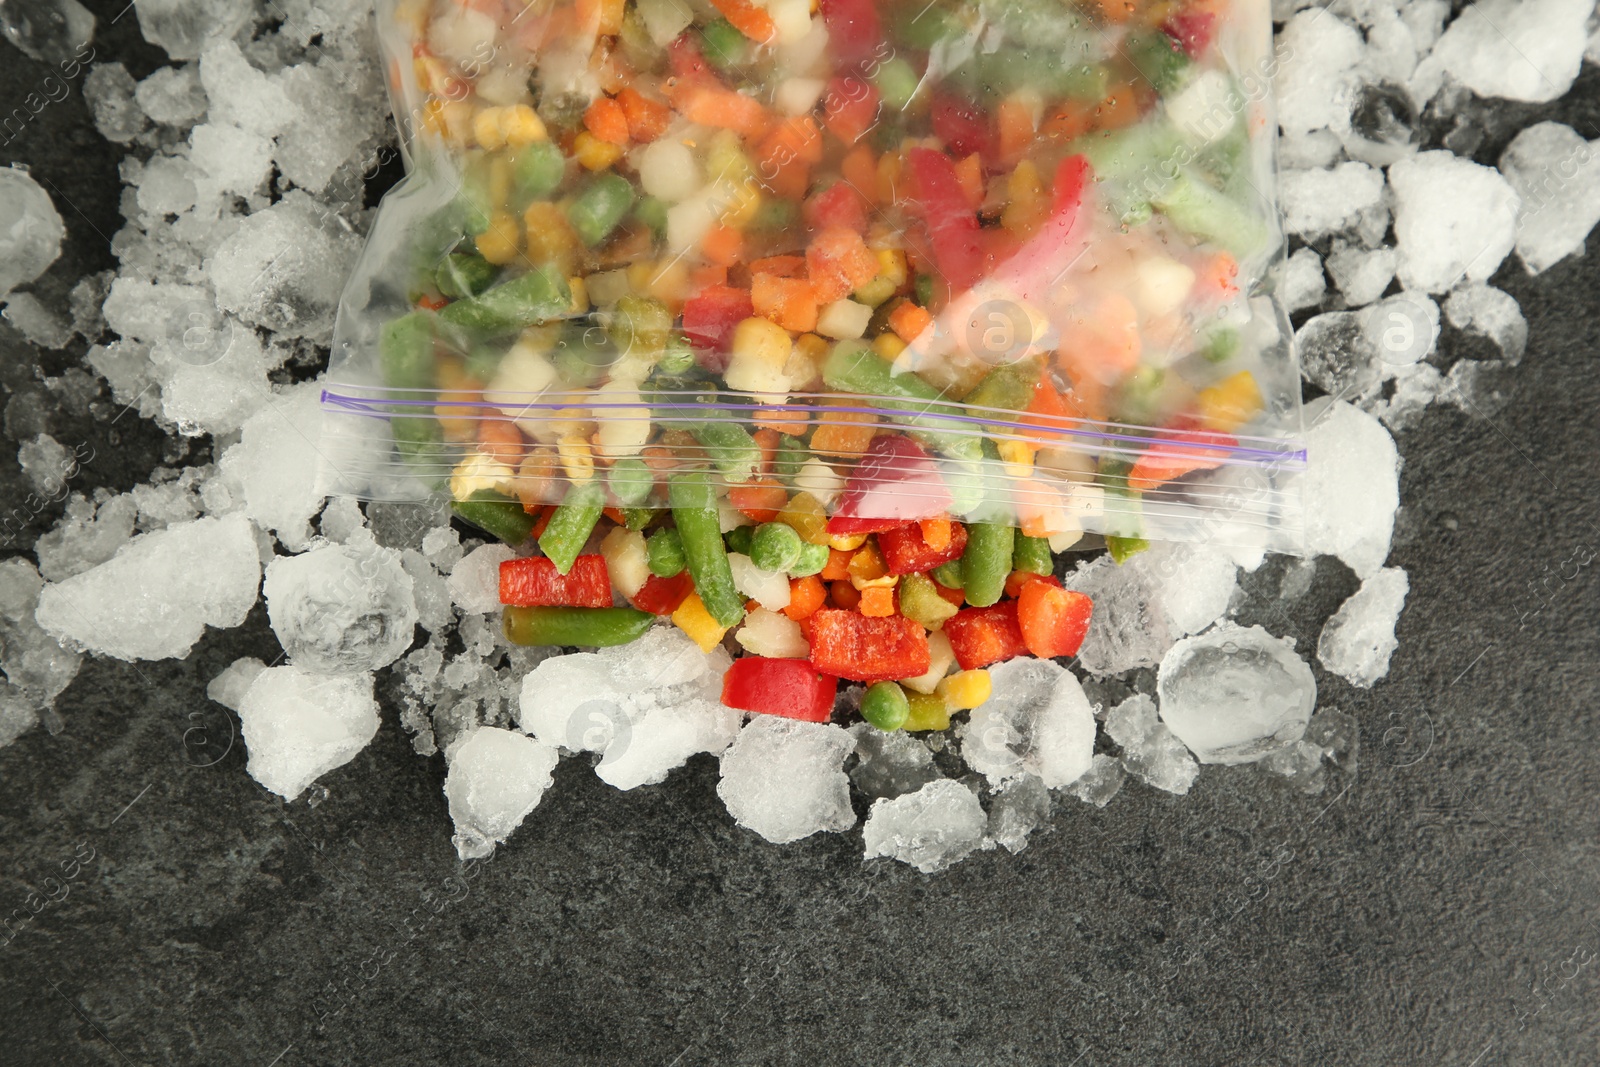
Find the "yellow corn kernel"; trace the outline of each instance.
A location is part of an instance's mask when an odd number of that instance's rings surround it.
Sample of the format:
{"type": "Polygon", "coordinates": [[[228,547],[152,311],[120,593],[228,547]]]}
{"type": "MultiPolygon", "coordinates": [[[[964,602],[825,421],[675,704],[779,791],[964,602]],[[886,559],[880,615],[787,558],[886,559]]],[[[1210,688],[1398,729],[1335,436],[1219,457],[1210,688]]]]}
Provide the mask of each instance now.
{"type": "Polygon", "coordinates": [[[624,147],[601,140],[586,130],[579,133],[573,142],[572,157],[588,170],[596,172],[609,168],[621,158],[624,152],[624,147]]]}
{"type": "Polygon", "coordinates": [[[899,249],[878,249],[875,253],[879,266],[878,277],[887,280],[897,289],[907,281],[907,262],[904,252],[899,249]]]}
{"type": "Polygon", "coordinates": [[[892,332],[884,332],[872,342],[873,349],[884,359],[891,362],[898,358],[908,345],[892,332]]]}
{"type": "Polygon", "coordinates": [[[806,333],[796,339],[794,343],[796,348],[816,365],[820,367],[831,352],[831,344],[815,333],[806,333]]]}
{"type": "Polygon", "coordinates": [[[503,212],[495,212],[490,218],[487,228],[475,238],[477,252],[491,264],[504,265],[517,257],[520,251],[520,233],[515,218],[503,212]]]}
{"type": "Polygon", "coordinates": [[[501,137],[506,145],[513,148],[525,147],[530,144],[547,140],[548,134],[545,124],[532,107],[526,104],[517,104],[500,109],[499,125],[501,137]]]}
{"type": "Polygon", "coordinates": [[[515,473],[509,466],[481,453],[474,452],[459,463],[452,473],[450,480],[450,487],[453,499],[465,500],[478,490],[507,491],[513,487],[515,473]]]}
{"type": "Polygon", "coordinates": [[[1007,205],[1001,215],[1002,226],[1007,230],[1020,236],[1031,235],[1044,220],[1048,210],[1049,201],[1036,165],[1030,160],[1025,159],[1018,164],[1009,177],[1007,184],[1007,205]]]}
{"type": "Polygon", "coordinates": [[[1002,462],[1005,466],[1007,476],[1013,478],[1026,478],[1031,475],[1033,468],[1033,448],[1028,442],[1016,439],[1004,439],[996,442],[996,447],[1002,462]]]}
{"type": "Polygon", "coordinates": [[[988,700],[992,691],[992,684],[989,672],[985,669],[960,671],[942,680],[937,686],[935,692],[954,710],[970,710],[978,707],[988,700]]]}
{"type": "Polygon", "coordinates": [[[830,539],[826,531],[827,516],[820,502],[809,493],[801,492],[795,494],[780,512],[776,520],[785,523],[795,529],[803,541],[813,544],[827,544],[830,539]]]}
{"type": "Polygon", "coordinates": [[[886,565],[875,544],[865,544],[854,553],[847,566],[847,570],[854,585],[858,590],[887,576],[886,565]]]}
{"type": "Polygon", "coordinates": [[[827,542],[831,548],[840,551],[854,551],[860,548],[865,542],[867,534],[851,534],[847,535],[836,535],[829,537],[827,542]]]}
{"type": "Polygon", "coordinates": [[[523,221],[526,232],[529,258],[535,262],[553,262],[557,264],[569,264],[578,251],[579,243],[563,212],[556,204],[542,201],[531,204],[524,212],[523,221]]]}
{"type": "Polygon", "coordinates": [[[950,709],[942,697],[936,694],[926,694],[907,692],[907,696],[910,707],[910,712],[902,728],[909,732],[915,732],[947,729],[950,724],[950,709]]]}
{"type": "Polygon", "coordinates": [[[644,289],[645,294],[659,300],[675,309],[689,296],[690,280],[689,264],[684,258],[678,257],[661,264],[651,272],[648,282],[644,289]]]}
{"type": "Polygon", "coordinates": [[[787,361],[793,346],[788,332],[772,321],[760,316],[754,316],[741,321],[735,328],[731,342],[731,359],[740,362],[748,362],[781,370],[787,361]]]}
{"type": "Polygon", "coordinates": [[[560,462],[569,479],[574,483],[587,482],[594,477],[595,462],[591,442],[580,432],[573,431],[563,435],[557,444],[557,451],[560,462]]]}
{"type": "Polygon", "coordinates": [[[1263,399],[1257,382],[1249,371],[1243,370],[1200,391],[1197,397],[1197,407],[1207,429],[1218,432],[1232,432],[1247,422],[1263,409],[1263,399]]]}
{"type": "Polygon", "coordinates": [[[475,140],[484,149],[492,151],[505,146],[505,138],[501,127],[502,107],[490,106],[481,109],[474,115],[472,128],[475,140]]]}
{"type": "Polygon", "coordinates": [[[585,314],[590,310],[590,306],[585,279],[580,275],[572,275],[567,279],[572,299],[571,308],[571,314],[575,316],[585,314]]]}
{"type": "Polygon", "coordinates": [[[719,645],[727,630],[710,615],[697,593],[692,592],[671,615],[672,622],[676,625],[700,647],[703,652],[710,652],[719,645]]]}
{"type": "Polygon", "coordinates": [[[747,181],[733,181],[728,206],[722,214],[720,220],[723,224],[733,228],[742,228],[754,218],[761,205],[762,199],[756,184],[753,180],[747,181]]]}

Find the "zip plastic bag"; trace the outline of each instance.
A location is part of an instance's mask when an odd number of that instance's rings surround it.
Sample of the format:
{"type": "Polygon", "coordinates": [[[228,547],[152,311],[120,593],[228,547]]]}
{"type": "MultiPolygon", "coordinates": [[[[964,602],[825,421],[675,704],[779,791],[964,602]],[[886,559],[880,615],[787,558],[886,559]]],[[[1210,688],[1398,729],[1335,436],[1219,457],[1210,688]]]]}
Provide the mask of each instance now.
{"type": "Polygon", "coordinates": [[[410,174],[385,200],[341,305],[325,393],[324,486],[375,500],[450,496],[461,512],[515,540],[549,504],[642,525],[684,476],[748,519],[783,515],[813,541],[943,516],[1013,526],[1062,548],[1082,532],[1299,551],[1300,389],[1288,322],[1264,278],[1283,250],[1273,193],[1270,22],[1267,3],[852,0],[649,0],[379,0],[379,29],[410,174]]]}

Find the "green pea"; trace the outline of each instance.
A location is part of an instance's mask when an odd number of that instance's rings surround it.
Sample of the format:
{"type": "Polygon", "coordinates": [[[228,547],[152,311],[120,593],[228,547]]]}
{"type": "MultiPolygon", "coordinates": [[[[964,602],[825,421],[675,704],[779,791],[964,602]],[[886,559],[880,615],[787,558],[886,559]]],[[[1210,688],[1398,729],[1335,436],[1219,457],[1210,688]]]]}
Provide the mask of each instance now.
{"type": "Polygon", "coordinates": [[[873,74],[872,79],[878,89],[884,106],[895,111],[903,110],[910,104],[920,84],[920,79],[913,67],[903,58],[895,57],[882,64],[873,74]]]}
{"type": "Polygon", "coordinates": [[[795,563],[789,569],[790,576],[798,578],[819,574],[826,566],[830,558],[829,546],[825,544],[814,544],[802,541],[800,552],[795,563]]]}
{"type": "Polygon", "coordinates": [[[654,476],[644,461],[635,457],[627,457],[615,461],[608,474],[608,488],[623,506],[631,508],[641,504],[648,499],[654,485],[654,476]]]}
{"type": "Polygon", "coordinates": [[[719,70],[725,70],[746,61],[748,52],[746,37],[725,18],[718,18],[705,26],[701,31],[706,59],[719,70]]]}
{"type": "Polygon", "coordinates": [[[652,574],[664,578],[675,577],[683,571],[686,565],[686,559],[680,534],[673,528],[660,528],[646,539],[647,563],[652,574]]]}
{"type": "Polygon", "coordinates": [[[959,589],[963,588],[961,561],[957,559],[940,565],[930,573],[934,581],[948,589],[959,589]]]}
{"type": "Polygon", "coordinates": [[[862,699],[861,712],[864,719],[877,728],[886,732],[897,730],[904,725],[910,713],[910,705],[906,694],[897,683],[890,681],[880,681],[869,687],[862,699]]]}
{"type": "Polygon", "coordinates": [[[724,535],[727,551],[746,555],[750,555],[754,527],[747,525],[743,525],[734,528],[724,535]]]}
{"type": "Polygon", "coordinates": [[[757,527],[751,538],[750,555],[753,563],[760,569],[771,572],[787,572],[799,558],[802,542],[797,532],[788,524],[780,522],[768,522],[757,527]]]}
{"type": "Polygon", "coordinates": [[[665,347],[657,363],[657,370],[662,376],[675,377],[688,373],[696,366],[695,355],[686,338],[680,334],[670,334],[666,342],[665,347]]]}

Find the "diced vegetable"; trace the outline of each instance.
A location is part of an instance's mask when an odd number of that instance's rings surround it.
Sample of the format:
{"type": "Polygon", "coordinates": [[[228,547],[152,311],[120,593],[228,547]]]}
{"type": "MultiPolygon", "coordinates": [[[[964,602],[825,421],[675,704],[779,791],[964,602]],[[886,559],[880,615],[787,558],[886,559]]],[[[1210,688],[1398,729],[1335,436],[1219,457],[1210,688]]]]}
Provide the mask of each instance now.
{"type": "Polygon", "coordinates": [[[634,189],[626,179],[616,174],[606,174],[594,178],[567,207],[567,217],[578,237],[585,246],[593,247],[606,238],[626,216],[633,205],[635,197],[634,189]]]}
{"type": "Polygon", "coordinates": [[[967,528],[967,543],[961,557],[961,585],[968,603],[978,607],[986,607],[998,601],[1003,593],[1005,580],[1012,568],[1016,531],[1011,525],[993,522],[970,523],[967,528]]]}
{"type": "Polygon", "coordinates": [[[651,574],[664,578],[675,577],[686,568],[686,559],[682,541],[677,529],[665,527],[654,531],[647,540],[648,563],[651,574]]]}
{"type": "Polygon", "coordinates": [[[767,714],[813,722],[826,722],[831,717],[838,680],[819,671],[805,659],[773,659],[752,657],[736,660],[724,676],[722,703],[730,707],[761,714],[767,714]]]}
{"type": "Polygon", "coordinates": [[[960,559],[968,542],[968,535],[964,524],[950,522],[945,524],[947,535],[943,547],[935,548],[927,542],[923,523],[909,523],[879,532],[878,544],[890,574],[907,575],[942,569],[945,564],[960,559]]]}
{"type": "Polygon", "coordinates": [[[911,711],[906,693],[894,681],[880,681],[871,685],[863,696],[860,710],[864,719],[880,730],[888,732],[900,729],[905,723],[911,711]]]}
{"type": "Polygon", "coordinates": [[[502,562],[499,569],[499,595],[502,604],[519,607],[549,606],[610,607],[612,600],[612,587],[603,555],[578,556],[567,573],[558,572],[555,561],[544,557],[518,558],[502,562]]]}
{"type": "Polygon", "coordinates": [[[604,491],[597,479],[572,485],[537,541],[541,550],[554,564],[559,574],[568,573],[599,520],[604,506],[604,491]]]}
{"type": "Polygon", "coordinates": [[[893,680],[917,675],[927,671],[930,662],[927,633],[921,625],[902,616],[868,618],[855,612],[824,608],[811,617],[811,661],[823,672],[858,681],[893,680]]]}
{"type": "Polygon", "coordinates": [[[1029,652],[1040,659],[1076,655],[1088,631],[1092,613],[1092,600],[1084,594],[1063,589],[1050,581],[1034,580],[1025,583],[1017,597],[1017,617],[1021,634],[1029,652]]]}
{"type": "Polygon", "coordinates": [[[595,647],[606,647],[627,644],[639,638],[650,626],[654,616],[645,611],[622,607],[506,607],[504,611],[503,625],[506,639],[514,644],[595,647]]]}
{"type": "Polygon", "coordinates": [[[874,438],[846,485],[835,512],[827,527],[830,534],[866,533],[892,529],[908,521],[942,515],[953,502],[942,473],[929,455],[910,437],[885,435],[874,438]]]}
{"type": "Polygon", "coordinates": [[[1024,654],[1028,650],[1019,627],[1017,601],[1006,601],[990,606],[963,609],[945,623],[944,630],[950,641],[957,661],[963,670],[972,670],[1024,654]]]}
{"type": "Polygon", "coordinates": [[[669,483],[673,516],[682,541],[687,566],[694,580],[698,602],[725,629],[737,623],[744,614],[743,599],[736,590],[721,533],[715,488],[704,471],[684,471],[673,475],[669,483]]]}

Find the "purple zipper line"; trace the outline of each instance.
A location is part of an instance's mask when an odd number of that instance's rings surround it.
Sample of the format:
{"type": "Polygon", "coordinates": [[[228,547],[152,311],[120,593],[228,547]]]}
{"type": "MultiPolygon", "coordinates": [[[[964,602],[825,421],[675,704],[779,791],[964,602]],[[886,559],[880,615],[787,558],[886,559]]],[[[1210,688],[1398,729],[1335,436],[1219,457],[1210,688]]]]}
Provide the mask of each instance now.
{"type": "MultiPolygon", "coordinates": [[[[950,413],[912,412],[897,408],[830,406],[829,411],[865,414],[890,418],[934,419],[978,425],[992,425],[1043,433],[1058,433],[1113,443],[1126,442],[1139,445],[1161,443],[1153,437],[1111,433],[1068,427],[1046,428],[1030,423],[950,413]]],[[[378,399],[342,395],[323,388],[320,401],[325,405],[373,417],[388,417],[381,407],[433,407],[445,402],[448,406],[501,410],[506,406],[485,401],[424,399],[378,399]]],[[[1181,448],[1198,448],[1250,458],[1258,457],[1265,463],[1288,461],[1305,464],[1308,457],[1304,447],[1290,451],[1202,441],[1165,442],[1181,448]]],[[[600,403],[570,401],[565,403],[529,402],[521,406],[523,411],[540,410],[557,411],[579,406],[591,409],[635,409],[653,407],[648,403],[600,403]]],[[[719,402],[714,406],[730,410],[753,411],[760,410],[809,411],[814,409],[801,405],[736,404],[719,402]]],[[[930,404],[957,406],[959,401],[925,401],[930,404]]],[[[1197,434],[1214,434],[1210,431],[1182,431],[1197,434]]],[[[657,421],[669,422],[674,420],[655,417],[657,421]]],[[[922,403],[908,399],[907,404],[922,403]]]]}

